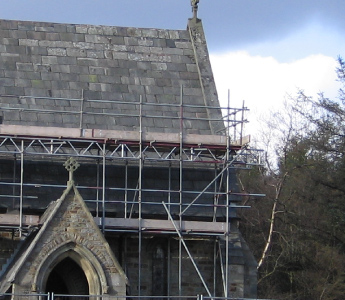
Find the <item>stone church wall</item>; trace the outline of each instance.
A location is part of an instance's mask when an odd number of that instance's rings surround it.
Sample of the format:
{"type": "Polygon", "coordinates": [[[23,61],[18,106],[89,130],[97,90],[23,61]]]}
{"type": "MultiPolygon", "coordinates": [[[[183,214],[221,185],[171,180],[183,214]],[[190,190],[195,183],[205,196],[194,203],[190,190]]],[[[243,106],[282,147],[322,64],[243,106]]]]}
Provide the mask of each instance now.
{"type": "MultiPolygon", "coordinates": [[[[146,296],[155,295],[157,291],[154,290],[154,281],[158,279],[154,274],[156,264],[160,264],[159,268],[164,269],[164,274],[160,281],[162,295],[179,295],[179,273],[178,269],[179,263],[179,243],[177,239],[173,237],[150,236],[142,239],[141,254],[141,295],[146,296]],[[163,265],[155,257],[155,253],[159,248],[163,249],[164,255],[164,261],[163,265]]],[[[214,268],[214,239],[191,238],[190,240],[186,239],[186,243],[199,270],[212,293],[214,289],[213,285],[215,279],[216,285],[216,295],[221,296],[223,292],[219,256],[216,252],[216,267],[214,268]]],[[[130,285],[128,289],[131,295],[138,295],[138,259],[139,255],[138,246],[138,239],[136,236],[120,237],[109,236],[107,239],[113,251],[117,257],[121,258],[122,267],[126,272],[130,285]]],[[[182,294],[191,296],[199,294],[207,295],[204,287],[184,247],[182,250],[182,275],[181,280],[182,294]]]]}

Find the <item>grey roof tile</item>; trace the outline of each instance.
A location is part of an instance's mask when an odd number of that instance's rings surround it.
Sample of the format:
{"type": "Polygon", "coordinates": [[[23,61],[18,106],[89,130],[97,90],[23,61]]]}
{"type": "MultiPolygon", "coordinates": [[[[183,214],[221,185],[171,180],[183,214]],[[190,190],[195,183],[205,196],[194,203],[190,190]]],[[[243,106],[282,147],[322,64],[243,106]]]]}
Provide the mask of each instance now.
{"type": "MultiPolygon", "coordinates": [[[[84,25],[59,24],[36,22],[0,21],[0,93],[14,96],[7,102],[6,97],[0,98],[1,105],[12,105],[13,109],[22,107],[22,111],[3,111],[5,124],[19,124],[44,126],[79,127],[79,112],[82,102],[67,99],[85,99],[84,104],[83,127],[88,128],[138,130],[139,122],[139,102],[141,98],[145,116],[143,123],[144,130],[160,132],[179,132],[180,85],[184,86],[183,102],[187,104],[204,105],[201,83],[208,85],[204,87],[206,97],[214,95],[214,82],[209,63],[205,41],[196,45],[188,30],[173,30],[84,25]],[[173,104],[177,107],[149,106],[144,103],[173,104]],[[30,109],[47,111],[39,113],[24,110],[30,101],[30,109]],[[29,101],[17,101],[19,96],[31,96],[29,101]],[[201,55],[199,68],[196,63],[198,55],[201,55]],[[66,98],[65,100],[54,100],[49,97],[66,98]],[[147,118],[151,115],[162,118],[147,118]],[[48,99],[34,98],[35,97],[48,97],[48,99]],[[199,69],[203,78],[199,78],[199,69]],[[59,111],[54,114],[50,111],[59,111]]],[[[185,117],[192,117],[192,120],[184,120],[185,128],[189,133],[208,134],[213,132],[210,122],[194,118],[206,119],[210,116],[207,108],[185,109],[185,117]]],[[[198,38],[203,39],[202,33],[198,38]]]]}

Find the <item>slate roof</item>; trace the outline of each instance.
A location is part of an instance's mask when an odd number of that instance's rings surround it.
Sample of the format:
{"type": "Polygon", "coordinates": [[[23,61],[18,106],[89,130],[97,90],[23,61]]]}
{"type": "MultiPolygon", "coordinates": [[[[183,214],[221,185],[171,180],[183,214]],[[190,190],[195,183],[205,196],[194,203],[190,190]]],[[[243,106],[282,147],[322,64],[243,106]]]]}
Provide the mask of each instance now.
{"type": "Polygon", "coordinates": [[[220,134],[224,126],[221,120],[221,111],[217,108],[219,104],[202,25],[200,19],[190,19],[186,30],[147,29],[141,28],[62,24],[20,21],[0,20],[0,117],[2,124],[34,126],[64,127],[137,131],[140,126],[140,116],[143,131],[150,132],[176,133],[180,131],[181,108],[181,85],[183,89],[183,126],[186,133],[201,134],[220,134]]]}

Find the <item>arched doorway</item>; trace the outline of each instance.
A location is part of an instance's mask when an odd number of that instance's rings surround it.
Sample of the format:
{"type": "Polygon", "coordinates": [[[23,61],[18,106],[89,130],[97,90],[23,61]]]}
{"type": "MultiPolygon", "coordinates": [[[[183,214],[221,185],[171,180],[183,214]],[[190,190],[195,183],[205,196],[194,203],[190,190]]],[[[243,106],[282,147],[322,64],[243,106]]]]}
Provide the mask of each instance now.
{"type": "Polygon", "coordinates": [[[88,281],[84,272],[80,266],[72,259],[69,257],[67,257],[61,261],[53,268],[48,277],[46,285],[46,292],[52,292],[56,294],[81,295],[89,295],[89,286],[88,281]]]}
{"type": "Polygon", "coordinates": [[[34,281],[38,291],[43,293],[52,292],[56,294],[81,295],[99,295],[107,292],[107,281],[104,271],[97,258],[87,249],[81,245],[77,245],[72,242],[70,242],[63,245],[54,251],[48,254],[38,269],[34,281]]]}

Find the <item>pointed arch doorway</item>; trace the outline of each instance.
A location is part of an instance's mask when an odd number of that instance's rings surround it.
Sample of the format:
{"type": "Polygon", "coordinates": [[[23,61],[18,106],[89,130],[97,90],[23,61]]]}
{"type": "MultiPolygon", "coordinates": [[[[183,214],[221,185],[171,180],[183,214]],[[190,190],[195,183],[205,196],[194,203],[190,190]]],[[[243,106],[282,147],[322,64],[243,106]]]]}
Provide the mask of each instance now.
{"type": "Polygon", "coordinates": [[[72,295],[89,295],[89,285],[86,277],[84,272],[80,266],[73,260],[69,256],[58,263],[49,274],[46,285],[46,292],[57,294],[72,295]]]}
{"type": "Polygon", "coordinates": [[[76,245],[75,243],[67,243],[49,255],[38,270],[36,279],[38,290],[45,293],[54,292],[54,294],[75,295],[98,295],[107,291],[106,276],[98,260],[91,252],[80,245],[76,245]]]}

